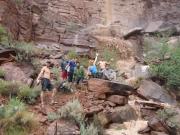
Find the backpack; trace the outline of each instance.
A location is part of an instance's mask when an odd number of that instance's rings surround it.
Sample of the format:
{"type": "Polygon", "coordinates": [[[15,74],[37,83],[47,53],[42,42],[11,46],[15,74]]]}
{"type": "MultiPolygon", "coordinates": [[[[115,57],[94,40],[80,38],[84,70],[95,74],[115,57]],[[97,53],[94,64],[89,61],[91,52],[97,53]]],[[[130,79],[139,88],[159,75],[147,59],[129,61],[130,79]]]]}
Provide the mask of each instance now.
{"type": "Polygon", "coordinates": [[[70,68],[69,63],[67,66],[66,64],[65,70],[68,72],[70,72],[70,68]]]}

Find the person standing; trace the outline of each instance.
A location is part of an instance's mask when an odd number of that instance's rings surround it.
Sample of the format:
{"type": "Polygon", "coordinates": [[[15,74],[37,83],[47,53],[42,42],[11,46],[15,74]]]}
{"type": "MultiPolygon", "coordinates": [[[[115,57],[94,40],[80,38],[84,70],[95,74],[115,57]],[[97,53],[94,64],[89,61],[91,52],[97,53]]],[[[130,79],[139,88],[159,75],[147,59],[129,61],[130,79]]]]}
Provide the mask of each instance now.
{"type": "Polygon", "coordinates": [[[68,72],[68,82],[71,83],[73,82],[73,77],[76,66],[76,59],[71,59],[73,60],[70,60],[67,66],[66,67],[66,68],[68,72]]]}
{"type": "Polygon", "coordinates": [[[78,61],[76,69],[74,73],[74,77],[75,79],[76,85],[79,85],[80,82],[83,81],[85,74],[85,72],[83,66],[80,66],[80,64],[78,61]]]}
{"type": "Polygon", "coordinates": [[[63,57],[62,57],[60,62],[61,72],[61,76],[63,81],[67,80],[68,74],[67,70],[66,69],[67,64],[68,66],[68,61],[63,57]]]}
{"type": "Polygon", "coordinates": [[[91,61],[89,62],[90,64],[88,68],[88,76],[92,76],[94,78],[98,77],[97,76],[98,71],[96,65],[97,59],[99,54],[97,53],[96,52],[96,56],[94,61],[91,61]]]}
{"type": "Polygon", "coordinates": [[[51,81],[51,74],[50,67],[51,63],[49,61],[45,64],[47,65],[43,67],[42,68],[37,78],[37,83],[38,85],[41,81],[42,90],[40,95],[41,101],[41,105],[43,109],[44,107],[44,93],[47,91],[51,91],[52,89],[52,94],[51,101],[52,105],[54,102],[54,98],[56,91],[55,87],[54,89],[52,84],[51,81]]]}

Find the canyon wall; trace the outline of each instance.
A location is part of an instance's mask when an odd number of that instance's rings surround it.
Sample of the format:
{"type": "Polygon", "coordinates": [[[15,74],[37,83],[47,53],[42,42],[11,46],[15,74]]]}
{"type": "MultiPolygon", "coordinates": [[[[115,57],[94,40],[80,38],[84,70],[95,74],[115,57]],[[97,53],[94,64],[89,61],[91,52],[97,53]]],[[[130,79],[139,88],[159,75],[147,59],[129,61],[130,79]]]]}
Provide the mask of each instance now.
{"type": "Polygon", "coordinates": [[[179,29],[180,23],[180,0],[174,0],[170,1],[166,0],[27,0],[0,0],[0,22],[8,28],[12,33],[15,39],[21,40],[41,42],[45,43],[46,42],[52,42],[60,45],[71,46],[75,46],[83,48],[94,48],[97,44],[93,36],[95,34],[101,36],[113,36],[120,35],[126,31],[135,27],[139,27],[146,28],[149,23],[156,21],[162,21],[164,27],[175,26],[179,29]]]}

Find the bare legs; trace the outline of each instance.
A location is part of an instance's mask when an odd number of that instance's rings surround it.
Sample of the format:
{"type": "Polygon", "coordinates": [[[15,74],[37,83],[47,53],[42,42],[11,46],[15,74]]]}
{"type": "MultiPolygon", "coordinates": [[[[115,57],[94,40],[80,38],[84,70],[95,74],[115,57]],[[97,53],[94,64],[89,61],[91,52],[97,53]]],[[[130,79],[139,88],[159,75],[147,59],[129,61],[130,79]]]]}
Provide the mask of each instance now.
{"type": "Polygon", "coordinates": [[[41,91],[40,97],[41,101],[41,105],[43,109],[44,107],[44,91],[41,91]]]}
{"type": "Polygon", "coordinates": [[[54,100],[55,95],[57,91],[57,89],[55,87],[52,92],[51,100],[51,104],[55,103],[54,100]]]}
{"type": "MultiPolygon", "coordinates": [[[[41,103],[42,108],[44,108],[44,96],[45,92],[43,91],[42,90],[40,95],[41,103]]],[[[51,100],[51,104],[55,103],[54,100],[55,95],[57,91],[55,87],[52,91],[51,100]]]]}

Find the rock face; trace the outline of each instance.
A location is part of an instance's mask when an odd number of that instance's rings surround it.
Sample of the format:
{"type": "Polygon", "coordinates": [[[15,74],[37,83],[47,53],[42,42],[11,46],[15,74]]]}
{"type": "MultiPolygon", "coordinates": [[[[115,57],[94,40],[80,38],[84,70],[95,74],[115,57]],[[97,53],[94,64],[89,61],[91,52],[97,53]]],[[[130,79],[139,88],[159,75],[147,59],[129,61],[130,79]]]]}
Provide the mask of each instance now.
{"type": "Polygon", "coordinates": [[[31,0],[19,2],[12,0],[4,0],[0,2],[0,23],[4,24],[16,39],[24,40],[28,41],[33,40],[43,42],[45,45],[44,41],[57,44],[60,46],[75,46],[78,48],[93,48],[96,42],[92,36],[95,32],[96,35],[113,37],[114,36],[123,35],[131,30],[131,29],[139,27],[150,31],[154,31],[151,26],[158,23],[163,29],[175,26],[178,31],[180,24],[180,13],[178,5],[180,5],[180,1],[178,0],[171,1],[157,0],[149,0],[145,1],[133,0],[89,0],[73,0],[69,1],[61,0],[31,0]]]}
{"type": "Polygon", "coordinates": [[[172,98],[174,97],[171,97],[169,93],[159,85],[151,81],[144,80],[143,82],[142,80],[142,83],[139,89],[138,88],[138,93],[145,97],[145,98],[149,99],[153,99],[153,100],[165,103],[174,104],[176,103],[175,99],[172,98]]]}
{"type": "Polygon", "coordinates": [[[5,72],[5,79],[8,81],[17,81],[30,85],[32,82],[32,78],[31,80],[30,76],[33,72],[33,70],[28,68],[29,67],[24,67],[24,69],[20,67],[13,63],[5,63],[7,64],[3,64],[1,67],[5,72]]]}
{"type": "Polygon", "coordinates": [[[115,95],[128,95],[133,93],[134,89],[133,87],[123,84],[115,82],[113,82],[101,79],[97,79],[93,78],[93,79],[88,80],[88,87],[89,91],[93,91],[95,92],[99,95],[101,95],[107,93],[113,93],[115,95]]]}
{"type": "Polygon", "coordinates": [[[68,121],[66,121],[60,120],[60,121],[52,123],[47,130],[47,131],[46,135],[56,135],[54,134],[59,135],[80,135],[79,128],[74,124],[68,121]]]}
{"type": "Polygon", "coordinates": [[[107,100],[112,102],[113,103],[120,105],[124,105],[128,103],[128,99],[126,97],[117,95],[113,95],[109,97],[108,98],[107,100]]]}
{"type": "Polygon", "coordinates": [[[136,120],[138,117],[135,111],[131,106],[127,105],[120,107],[116,107],[113,111],[113,112],[109,114],[108,118],[109,118],[111,122],[116,123],[121,123],[126,122],[132,120],[136,120]]]}

